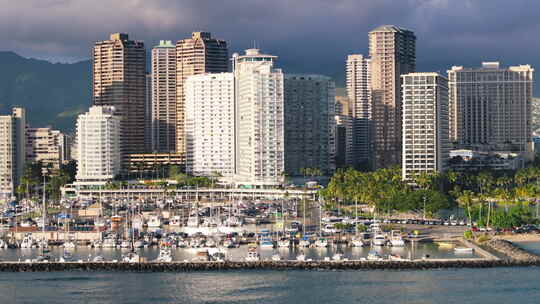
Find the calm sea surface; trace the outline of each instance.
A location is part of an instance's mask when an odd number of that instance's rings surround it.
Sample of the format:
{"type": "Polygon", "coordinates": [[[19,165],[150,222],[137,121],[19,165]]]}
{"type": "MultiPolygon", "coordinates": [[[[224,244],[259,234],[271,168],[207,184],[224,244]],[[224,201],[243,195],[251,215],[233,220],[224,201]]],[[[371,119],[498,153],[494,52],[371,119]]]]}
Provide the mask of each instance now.
{"type": "Polygon", "coordinates": [[[252,271],[176,273],[103,273],[65,272],[43,273],[0,273],[0,303],[170,303],[393,303],[540,303],[540,268],[528,268],[470,269],[415,271],[252,271]]]}

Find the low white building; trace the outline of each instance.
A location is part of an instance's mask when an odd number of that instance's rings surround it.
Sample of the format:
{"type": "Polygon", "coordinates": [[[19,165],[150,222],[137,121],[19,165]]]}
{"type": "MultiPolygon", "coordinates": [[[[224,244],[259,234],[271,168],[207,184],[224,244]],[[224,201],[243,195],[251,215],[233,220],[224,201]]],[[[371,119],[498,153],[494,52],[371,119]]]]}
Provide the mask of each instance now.
{"type": "Polygon", "coordinates": [[[234,116],[234,73],[220,73],[218,74],[205,74],[190,76],[186,79],[184,86],[185,100],[185,119],[186,167],[187,172],[194,175],[209,176],[216,174],[226,177],[232,176],[234,172],[234,161],[235,157],[234,140],[235,121],[234,116]]]}
{"type": "Polygon", "coordinates": [[[76,178],[78,182],[97,182],[102,183],[112,179],[120,172],[121,167],[120,132],[120,119],[113,115],[114,111],[114,107],[104,106],[92,106],[87,113],[79,115],[77,122],[77,160],[78,162],[76,178]]]}

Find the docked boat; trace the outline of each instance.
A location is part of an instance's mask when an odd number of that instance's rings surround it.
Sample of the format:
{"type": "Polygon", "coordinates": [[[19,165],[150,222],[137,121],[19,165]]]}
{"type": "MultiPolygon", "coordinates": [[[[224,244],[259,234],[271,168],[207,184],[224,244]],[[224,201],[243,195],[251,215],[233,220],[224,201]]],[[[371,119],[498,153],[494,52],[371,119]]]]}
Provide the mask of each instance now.
{"type": "Polygon", "coordinates": [[[105,262],[105,260],[102,256],[98,255],[96,256],[91,260],[94,262],[105,262]]]}
{"type": "Polygon", "coordinates": [[[336,261],[340,261],[344,259],[344,255],[341,253],[336,253],[332,256],[332,260],[336,261]]]}
{"type": "Polygon", "coordinates": [[[325,248],[329,246],[328,240],[324,238],[320,238],[315,241],[315,246],[319,248],[325,248]]]}
{"type": "Polygon", "coordinates": [[[353,237],[350,244],[351,244],[352,247],[363,247],[365,245],[363,240],[359,237],[353,237]]]}
{"type": "Polygon", "coordinates": [[[51,261],[51,257],[49,255],[41,254],[36,257],[36,258],[32,260],[32,262],[37,263],[49,263],[51,261]]]}
{"type": "Polygon", "coordinates": [[[58,261],[61,263],[69,262],[73,262],[75,261],[72,254],[68,251],[64,251],[63,255],[60,257],[58,261]]]}
{"type": "Polygon", "coordinates": [[[269,249],[274,248],[274,244],[272,240],[267,238],[266,239],[262,239],[260,243],[260,248],[263,249],[269,249]]]}
{"type": "Polygon", "coordinates": [[[375,234],[372,240],[372,245],[377,246],[382,246],[386,245],[387,241],[386,235],[382,234],[375,234]]]}
{"type": "Polygon", "coordinates": [[[406,260],[401,256],[396,254],[391,254],[388,256],[389,260],[394,261],[402,261],[406,260]]]}
{"type": "Polygon", "coordinates": [[[235,247],[235,245],[233,241],[234,240],[228,239],[227,239],[223,241],[223,247],[227,248],[231,248],[235,247]]]}
{"type": "Polygon", "coordinates": [[[208,250],[201,250],[197,252],[195,257],[191,260],[194,262],[206,262],[211,260],[208,250]]]}
{"type": "Polygon", "coordinates": [[[24,249],[35,248],[37,247],[37,243],[33,239],[31,234],[26,234],[22,240],[20,244],[20,248],[24,249]]]}
{"type": "Polygon", "coordinates": [[[368,253],[367,260],[372,261],[382,261],[383,259],[381,255],[377,252],[375,251],[371,251],[368,253]]]}
{"type": "Polygon", "coordinates": [[[161,217],[157,215],[151,215],[147,223],[148,228],[160,228],[161,226],[161,217]]]}
{"type": "Polygon", "coordinates": [[[458,247],[454,248],[454,253],[459,254],[472,254],[474,251],[474,249],[469,247],[458,247]]]}
{"type": "Polygon", "coordinates": [[[272,255],[271,260],[274,261],[281,261],[281,257],[280,255],[276,253],[277,254],[272,255]]]}
{"type": "Polygon", "coordinates": [[[306,237],[302,238],[299,242],[298,246],[301,247],[305,247],[303,248],[310,247],[311,243],[310,239],[306,237]]]}
{"type": "Polygon", "coordinates": [[[405,242],[401,235],[402,234],[398,231],[395,230],[391,232],[391,234],[389,242],[391,246],[400,247],[401,247],[405,246],[405,242]]]}
{"type": "Polygon", "coordinates": [[[128,253],[122,257],[122,261],[126,263],[139,263],[140,261],[140,256],[135,252],[130,252],[128,253]]]}
{"type": "Polygon", "coordinates": [[[188,218],[187,225],[189,227],[198,227],[200,223],[198,216],[192,216],[188,218]]]}
{"type": "Polygon", "coordinates": [[[283,238],[278,241],[278,247],[281,248],[289,248],[291,243],[289,239],[287,238],[283,238]]]}
{"type": "Polygon", "coordinates": [[[171,220],[169,222],[169,226],[173,227],[177,227],[181,226],[182,222],[182,218],[180,216],[176,215],[177,216],[173,216],[171,220]]]}
{"type": "Polygon", "coordinates": [[[121,242],[120,247],[123,249],[128,249],[132,247],[131,242],[127,240],[125,240],[121,242]]]}
{"type": "Polygon", "coordinates": [[[224,262],[226,259],[226,254],[224,252],[220,251],[216,251],[211,255],[212,261],[219,262],[224,262]]]}
{"type": "Polygon", "coordinates": [[[256,246],[251,245],[248,247],[248,251],[245,261],[258,261],[260,260],[260,256],[259,254],[256,246]]]}
{"type": "Polygon", "coordinates": [[[66,241],[68,242],[64,242],[64,244],[62,246],[67,249],[74,249],[76,246],[75,242],[71,241],[66,241]]]}
{"type": "Polygon", "coordinates": [[[0,249],[7,249],[8,247],[8,243],[2,239],[0,239],[0,249]]]}
{"type": "Polygon", "coordinates": [[[102,247],[105,248],[116,248],[117,246],[117,240],[115,238],[109,237],[110,238],[105,238],[102,244],[102,247]]]}
{"type": "Polygon", "coordinates": [[[160,249],[159,254],[156,260],[156,262],[167,263],[169,263],[173,261],[172,252],[170,248],[164,247],[160,249]]]}
{"type": "Polygon", "coordinates": [[[135,240],[133,247],[136,248],[142,248],[146,247],[146,242],[143,240],[137,240],[136,242],[135,240]]]}

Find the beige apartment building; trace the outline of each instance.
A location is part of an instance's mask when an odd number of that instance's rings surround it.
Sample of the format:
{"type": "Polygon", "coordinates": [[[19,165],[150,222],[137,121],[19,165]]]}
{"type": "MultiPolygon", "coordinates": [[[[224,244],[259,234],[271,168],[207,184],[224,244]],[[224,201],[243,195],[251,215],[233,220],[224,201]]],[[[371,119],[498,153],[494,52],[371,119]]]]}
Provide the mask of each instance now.
{"type": "Polygon", "coordinates": [[[461,66],[454,66],[448,72],[449,83],[451,140],[456,148],[486,151],[497,151],[530,152],[532,148],[532,112],[531,105],[533,88],[534,70],[530,65],[511,66],[507,68],[502,68],[498,62],[484,62],[480,68],[465,68],[461,66]]]}
{"type": "Polygon", "coordinates": [[[0,116],[0,201],[5,201],[14,197],[16,189],[19,184],[22,177],[26,159],[26,138],[26,116],[24,108],[13,108],[11,115],[6,115],[0,116]]]}
{"type": "Polygon", "coordinates": [[[227,43],[223,40],[214,39],[209,32],[193,32],[191,38],[181,40],[177,42],[176,47],[176,120],[176,151],[179,153],[185,153],[185,135],[184,120],[185,105],[184,82],[189,76],[207,73],[219,73],[228,71],[228,54],[227,43]]]}
{"type": "Polygon", "coordinates": [[[27,128],[26,135],[26,162],[40,162],[51,169],[59,169],[60,167],[67,159],[65,148],[66,146],[66,139],[63,133],[57,130],[54,130],[50,128],[27,128]]]}
{"type": "Polygon", "coordinates": [[[145,113],[146,91],[146,53],[143,42],[130,40],[128,34],[120,33],[111,34],[109,40],[100,41],[95,43],[93,51],[93,106],[114,106],[116,116],[120,117],[121,129],[121,154],[136,153],[144,153],[146,145],[145,136],[145,113]]]}
{"type": "Polygon", "coordinates": [[[174,152],[176,149],[177,109],[176,88],[176,46],[170,41],[162,41],[152,49],[151,110],[151,131],[152,151],[165,153],[174,152]]]}
{"type": "Polygon", "coordinates": [[[401,75],[415,72],[416,66],[416,37],[412,31],[390,25],[382,25],[369,33],[369,48],[372,102],[372,110],[374,133],[374,152],[376,157],[375,162],[375,167],[385,167],[401,164],[402,128],[402,118],[401,75]]]}

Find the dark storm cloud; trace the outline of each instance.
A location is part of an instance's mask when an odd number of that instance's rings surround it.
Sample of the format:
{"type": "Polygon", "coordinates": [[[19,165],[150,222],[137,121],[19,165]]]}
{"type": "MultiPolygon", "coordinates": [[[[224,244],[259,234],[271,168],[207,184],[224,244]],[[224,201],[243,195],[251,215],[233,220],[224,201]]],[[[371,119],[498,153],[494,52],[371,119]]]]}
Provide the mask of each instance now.
{"type": "Polygon", "coordinates": [[[438,70],[443,72],[452,65],[477,65],[483,60],[501,60],[505,65],[530,63],[536,66],[539,61],[537,54],[540,44],[536,38],[540,25],[538,16],[540,1],[533,0],[305,0],[66,0],[0,0],[0,49],[12,50],[27,56],[61,60],[87,58],[93,41],[107,38],[110,32],[128,32],[135,39],[144,40],[149,47],[161,39],[178,40],[190,35],[191,31],[206,30],[221,38],[229,41],[233,52],[252,46],[254,40],[266,51],[278,55],[282,66],[293,72],[316,72],[342,78],[344,57],[350,53],[367,53],[367,32],[380,24],[394,24],[414,30],[417,36],[418,70],[438,70]]]}

